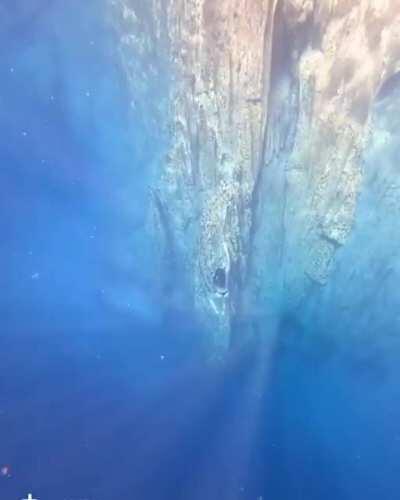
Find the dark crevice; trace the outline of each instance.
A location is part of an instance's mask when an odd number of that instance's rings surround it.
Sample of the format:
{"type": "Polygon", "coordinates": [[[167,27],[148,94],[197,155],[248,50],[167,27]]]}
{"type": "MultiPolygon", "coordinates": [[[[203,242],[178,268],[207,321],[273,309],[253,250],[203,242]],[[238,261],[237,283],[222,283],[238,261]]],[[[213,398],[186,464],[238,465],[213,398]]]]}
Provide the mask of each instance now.
{"type": "MultiPolygon", "coordinates": [[[[290,92],[297,94],[297,82],[294,78],[292,67],[293,62],[292,55],[293,49],[298,47],[298,38],[302,39],[301,48],[306,44],[303,26],[299,28],[304,35],[299,35],[298,31],[290,31],[285,21],[282,5],[279,1],[272,21],[274,26],[266,28],[274,31],[270,42],[272,46],[270,68],[264,68],[266,78],[270,78],[269,85],[265,84],[264,108],[267,113],[263,133],[263,142],[260,146],[261,153],[252,196],[252,217],[249,249],[253,248],[253,243],[259,227],[262,207],[260,206],[261,194],[263,187],[263,178],[265,169],[273,162],[278,151],[274,151],[276,145],[274,140],[271,145],[269,139],[272,129],[275,125],[274,114],[297,117],[297,113],[291,108],[297,105],[297,102],[292,102],[289,98],[283,103],[279,97],[279,88],[285,80],[289,82],[290,92]],[[281,105],[282,109],[278,110],[281,105]]],[[[293,140],[288,139],[294,137],[294,129],[279,138],[279,145],[289,146],[293,144],[293,140]]],[[[249,251],[249,269],[253,266],[251,250],[249,251]]],[[[296,120],[291,121],[290,126],[295,127],[296,120]]],[[[267,47],[263,50],[268,51],[267,47]]]]}
{"type": "Polygon", "coordinates": [[[400,89],[400,71],[398,71],[385,80],[376,96],[376,102],[379,102],[385,99],[395,92],[396,90],[400,89]]]}
{"type": "Polygon", "coordinates": [[[224,268],[217,268],[214,274],[213,279],[213,283],[216,288],[220,290],[225,290],[226,288],[227,283],[226,276],[226,272],[224,268]]]}

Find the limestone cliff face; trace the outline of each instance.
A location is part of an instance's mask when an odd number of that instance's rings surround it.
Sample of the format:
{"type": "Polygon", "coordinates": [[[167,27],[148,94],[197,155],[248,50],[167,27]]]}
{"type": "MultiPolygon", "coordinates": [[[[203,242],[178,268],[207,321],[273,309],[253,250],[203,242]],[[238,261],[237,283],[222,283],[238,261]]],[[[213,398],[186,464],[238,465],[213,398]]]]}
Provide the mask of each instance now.
{"type": "Polygon", "coordinates": [[[400,81],[400,11],[398,0],[325,0],[153,0],[148,2],[121,0],[115,3],[127,22],[123,43],[128,75],[134,81],[141,80],[143,89],[139,97],[143,106],[154,104],[149,88],[154,84],[166,87],[162,108],[154,110],[155,128],[163,129],[167,145],[156,169],[152,186],[152,226],[163,255],[185,276],[185,292],[212,335],[216,346],[226,349],[238,324],[245,318],[261,318],[265,331],[283,309],[296,308],[316,287],[329,288],[339,251],[348,244],[355,224],[359,196],[363,189],[364,170],[376,126],[374,119],[377,103],[392,93],[400,81]],[[130,52],[133,60],[159,62],[128,65],[130,52]]]}
{"type": "Polygon", "coordinates": [[[224,350],[228,346],[233,319],[240,311],[243,285],[247,275],[250,236],[253,218],[253,196],[260,170],[263,166],[269,90],[273,25],[276,2],[238,0],[222,3],[185,0],[171,3],[168,9],[168,27],[171,44],[171,63],[176,75],[176,85],[172,88],[171,105],[172,129],[171,148],[167,155],[167,162],[160,178],[160,195],[170,208],[171,222],[192,283],[195,307],[214,334],[215,343],[224,350]]]}

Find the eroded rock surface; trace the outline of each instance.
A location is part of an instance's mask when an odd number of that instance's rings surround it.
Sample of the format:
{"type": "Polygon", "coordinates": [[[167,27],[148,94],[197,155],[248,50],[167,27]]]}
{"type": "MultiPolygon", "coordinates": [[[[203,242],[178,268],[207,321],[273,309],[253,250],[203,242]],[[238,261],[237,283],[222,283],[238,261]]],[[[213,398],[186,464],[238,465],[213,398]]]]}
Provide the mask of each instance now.
{"type": "MultiPolygon", "coordinates": [[[[123,54],[131,80],[141,82],[136,93],[142,106],[155,105],[151,90],[154,85],[165,86],[166,96],[152,116],[154,125],[166,139],[166,149],[155,170],[152,194],[153,208],[151,222],[156,240],[161,244],[160,255],[169,255],[185,278],[185,292],[213,337],[214,344],[223,351],[230,345],[236,324],[246,318],[259,317],[266,332],[282,309],[296,308],[316,286],[326,288],[332,278],[338,252],[348,244],[357,219],[357,205],[361,191],[370,189],[363,182],[376,126],[376,106],[400,87],[400,10],[398,1],[332,0],[153,0],[144,5],[140,0],[121,0],[113,2],[126,21],[123,54]]],[[[389,189],[394,205],[399,204],[398,189],[394,187],[389,189]]]]}

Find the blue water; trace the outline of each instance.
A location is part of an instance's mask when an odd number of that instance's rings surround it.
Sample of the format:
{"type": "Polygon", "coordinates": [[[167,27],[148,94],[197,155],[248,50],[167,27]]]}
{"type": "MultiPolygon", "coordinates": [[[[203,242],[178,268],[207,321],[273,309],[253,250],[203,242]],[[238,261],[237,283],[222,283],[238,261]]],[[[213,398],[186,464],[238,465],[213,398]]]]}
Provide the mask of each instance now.
{"type": "Polygon", "coordinates": [[[361,342],[332,342],[332,335],[316,334],[299,318],[283,320],[277,341],[263,350],[258,347],[232,353],[225,366],[210,366],[202,354],[201,333],[191,319],[181,313],[165,315],[151,286],[148,270],[132,258],[131,250],[145,252],[138,235],[145,222],[146,170],[158,148],[144,134],[141,119],[129,106],[129,93],[117,53],[118,39],[99,0],[40,1],[17,0],[1,3],[0,116],[0,252],[2,267],[0,278],[0,467],[8,466],[10,473],[0,476],[0,500],[22,499],[31,491],[37,499],[144,500],[313,500],[398,499],[400,456],[400,394],[397,350],[361,342]]]}

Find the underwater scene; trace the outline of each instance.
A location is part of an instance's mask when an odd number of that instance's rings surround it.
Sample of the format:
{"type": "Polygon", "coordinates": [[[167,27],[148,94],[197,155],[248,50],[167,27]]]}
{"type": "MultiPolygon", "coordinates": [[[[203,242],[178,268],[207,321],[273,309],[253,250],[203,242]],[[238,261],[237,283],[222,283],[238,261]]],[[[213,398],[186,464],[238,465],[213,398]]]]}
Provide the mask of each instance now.
{"type": "Polygon", "coordinates": [[[400,493],[400,8],[395,0],[0,0],[0,231],[0,500],[398,500],[400,493]]]}

